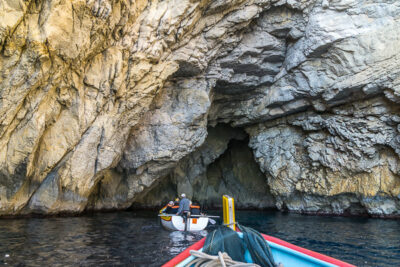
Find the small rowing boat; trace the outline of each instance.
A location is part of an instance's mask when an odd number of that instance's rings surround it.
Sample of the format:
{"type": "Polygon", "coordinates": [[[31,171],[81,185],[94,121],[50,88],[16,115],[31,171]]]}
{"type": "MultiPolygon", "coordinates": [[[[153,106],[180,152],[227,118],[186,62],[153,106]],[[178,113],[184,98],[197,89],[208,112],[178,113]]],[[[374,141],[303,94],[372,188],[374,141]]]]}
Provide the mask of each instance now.
{"type": "Polygon", "coordinates": [[[176,215],[164,214],[160,214],[161,223],[164,228],[168,230],[175,231],[199,231],[204,230],[207,226],[209,222],[209,216],[192,216],[186,220],[182,216],[176,215]]]}

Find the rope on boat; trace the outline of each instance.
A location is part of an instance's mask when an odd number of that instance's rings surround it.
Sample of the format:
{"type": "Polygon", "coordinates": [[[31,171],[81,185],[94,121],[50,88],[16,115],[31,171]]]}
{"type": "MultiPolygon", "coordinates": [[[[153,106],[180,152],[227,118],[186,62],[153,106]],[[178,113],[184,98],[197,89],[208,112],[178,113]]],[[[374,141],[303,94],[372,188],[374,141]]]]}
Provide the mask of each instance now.
{"type": "Polygon", "coordinates": [[[261,266],[253,263],[245,263],[232,260],[230,256],[225,252],[218,252],[218,256],[215,256],[207,254],[206,253],[195,250],[190,250],[190,254],[196,258],[195,260],[191,261],[189,266],[200,267],[221,267],[219,266],[226,267],[259,267],[261,266]]]}

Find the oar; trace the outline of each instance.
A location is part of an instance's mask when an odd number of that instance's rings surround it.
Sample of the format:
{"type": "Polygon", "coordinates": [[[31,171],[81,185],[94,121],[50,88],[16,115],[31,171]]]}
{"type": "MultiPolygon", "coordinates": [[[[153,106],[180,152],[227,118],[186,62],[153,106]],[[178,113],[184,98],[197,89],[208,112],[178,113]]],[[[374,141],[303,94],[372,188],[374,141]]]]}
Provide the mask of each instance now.
{"type": "MultiPolygon", "coordinates": [[[[200,217],[215,218],[220,218],[220,216],[216,216],[204,215],[192,215],[189,217],[193,218],[193,217],[195,218],[200,217]]],[[[179,216],[181,215],[171,214],[158,214],[159,217],[170,216],[179,216]]]]}
{"type": "Polygon", "coordinates": [[[216,216],[206,215],[191,215],[191,217],[201,217],[216,218],[220,218],[220,216],[216,216]]]}

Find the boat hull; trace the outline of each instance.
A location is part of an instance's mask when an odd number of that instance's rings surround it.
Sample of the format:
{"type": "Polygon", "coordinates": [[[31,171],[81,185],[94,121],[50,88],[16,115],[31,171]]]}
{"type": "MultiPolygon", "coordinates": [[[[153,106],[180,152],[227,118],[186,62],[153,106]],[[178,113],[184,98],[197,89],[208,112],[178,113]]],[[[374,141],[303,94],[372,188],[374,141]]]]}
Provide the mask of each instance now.
{"type": "MultiPolygon", "coordinates": [[[[164,228],[168,230],[175,231],[185,231],[185,228],[186,224],[184,218],[181,216],[176,215],[174,216],[161,216],[161,223],[164,228]]],[[[188,226],[187,231],[199,231],[203,230],[207,227],[209,220],[209,218],[205,217],[200,217],[198,218],[191,218],[190,217],[188,226]]]]}
{"type": "MultiPolygon", "coordinates": [[[[296,246],[292,244],[276,238],[266,235],[262,234],[267,241],[270,246],[271,251],[274,257],[274,260],[278,263],[282,263],[284,267],[323,266],[329,267],[333,266],[350,267],[354,267],[356,266],[347,263],[325,255],[296,246]]],[[[171,267],[176,266],[178,267],[185,266],[188,261],[190,261],[190,250],[202,250],[205,240],[204,238],[194,244],[171,260],[162,266],[165,267],[171,267]]]]}

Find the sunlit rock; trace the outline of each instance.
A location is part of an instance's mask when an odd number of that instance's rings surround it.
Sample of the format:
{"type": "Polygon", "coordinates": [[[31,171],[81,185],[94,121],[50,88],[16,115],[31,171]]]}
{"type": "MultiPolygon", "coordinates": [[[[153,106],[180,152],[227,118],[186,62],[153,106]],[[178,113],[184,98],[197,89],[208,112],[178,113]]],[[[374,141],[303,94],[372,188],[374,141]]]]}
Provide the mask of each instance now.
{"type": "Polygon", "coordinates": [[[399,215],[399,114],[396,104],[400,103],[400,6],[398,1],[255,0],[247,1],[121,1],[99,0],[49,1],[14,1],[2,0],[0,7],[0,215],[73,212],[78,213],[88,210],[123,209],[152,198],[149,192],[159,192],[160,196],[171,197],[156,185],[175,188],[173,194],[187,191],[196,200],[215,199],[224,192],[237,195],[244,207],[275,207],[297,211],[331,213],[368,213],[374,215],[399,215]],[[224,145],[206,149],[210,129],[224,124],[249,134],[249,149],[245,145],[247,138],[222,137],[224,145]],[[223,184],[223,178],[243,186],[243,191],[213,186],[223,184]],[[252,185],[260,185],[256,195],[246,197],[252,185]],[[227,146],[232,139],[240,140],[236,147],[227,146]],[[254,156],[254,162],[248,158],[250,147],[254,156]],[[241,170],[239,162],[249,162],[241,170]],[[245,178],[244,169],[253,174],[245,178]],[[194,181],[205,186],[196,187],[194,181]]]}

